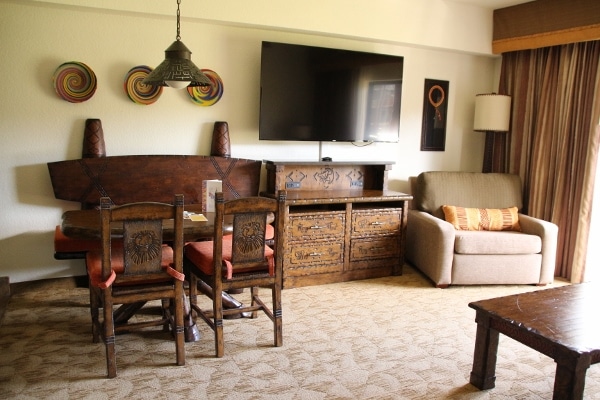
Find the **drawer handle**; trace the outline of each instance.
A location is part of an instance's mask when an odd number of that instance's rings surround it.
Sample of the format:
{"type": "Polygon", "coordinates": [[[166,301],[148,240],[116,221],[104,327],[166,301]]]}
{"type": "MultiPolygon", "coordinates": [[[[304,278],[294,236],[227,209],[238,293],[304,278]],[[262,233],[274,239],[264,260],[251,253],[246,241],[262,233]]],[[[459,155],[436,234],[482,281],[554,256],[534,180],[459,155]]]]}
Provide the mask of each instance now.
{"type": "Polygon", "coordinates": [[[384,224],[383,222],[375,221],[376,222],[372,222],[371,225],[379,226],[384,224]]]}
{"type": "Polygon", "coordinates": [[[308,255],[312,257],[322,256],[322,253],[312,252],[314,253],[309,253],[308,255]]]}
{"type": "Polygon", "coordinates": [[[372,247],[371,246],[370,251],[381,251],[385,250],[385,247],[372,247]]]}
{"type": "Polygon", "coordinates": [[[323,229],[326,227],[322,226],[314,225],[316,226],[311,226],[310,229],[316,229],[314,230],[323,229]]]}

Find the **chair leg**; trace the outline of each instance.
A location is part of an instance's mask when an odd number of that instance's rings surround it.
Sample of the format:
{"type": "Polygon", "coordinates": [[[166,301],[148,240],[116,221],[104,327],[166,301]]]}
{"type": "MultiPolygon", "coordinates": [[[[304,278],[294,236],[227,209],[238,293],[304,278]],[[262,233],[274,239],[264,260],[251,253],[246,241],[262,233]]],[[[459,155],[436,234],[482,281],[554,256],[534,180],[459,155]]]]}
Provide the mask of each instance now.
{"type": "Polygon", "coordinates": [[[165,323],[163,325],[163,332],[169,332],[171,328],[172,323],[171,319],[175,313],[173,307],[177,307],[171,299],[161,299],[161,308],[162,316],[165,320],[165,323]]]}
{"type": "MultiPolygon", "coordinates": [[[[189,287],[188,289],[190,306],[196,306],[197,306],[197,296],[198,288],[197,290],[198,281],[197,277],[192,274],[188,274],[190,275],[189,280],[189,287]]],[[[196,312],[194,308],[190,307],[190,318],[191,316],[195,322],[196,315],[196,312]]]]}
{"type": "Polygon", "coordinates": [[[273,321],[274,325],[274,344],[276,347],[280,347],[283,345],[282,334],[282,310],[281,291],[281,287],[276,283],[272,290],[273,313],[274,319],[273,321]]]}
{"type": "Polygon", "coordinates": [[[176,363],[180,366],[185,365],[185,348],[184,325],[184,305],[185,295],[183,291],[183,282],[176,282],[176,285],[180,287],[176,291],[176,295],[174,301],[175,306],[174,321],[174,330],[176,345],[176,363]]]}
{"type": "MultiPolygon", "coordinates": [[[[257,297],[258,299],[259,292],[259,288],[255,286],[253,287],[251,287],[251,306],[255,306],[257,304],[256,299],[257,297]]],[[[252,311],[251,316],[252,319],[254,319],[258,317],[258,311],[256,310],[254,311],[252,311]]]]}
{"type": "MultiPolygon", "coordinates": [[[[104,319],[103,323],[104,327],[104,340],[106,349],[107,371],[108,378],[112,378],[116,377],[116,362],[115,339],[113,315],[113,308],[112,299],[108,298],[104,294],[104,319]]],[[[111,290],[109,288],[105,290],[111,290]]]]}
{"type": "Polygon", "coordinates": [[[92,329],[93,343],[98,343],[100,340],[100,333],[99,329],[100,325],[99,316],[100,300],[99,296],[98,289],[94,287],[90,280],[89,284],[90,306],[91,319],[92,323],[92,329]]]}
{"type": "Polygon", "coordinates": [[[215,345],[216,357],[223,357],[224,351],[223,328],[223,308],[221,292],[222,292],[220,284],[213,287],[212,299],[213,305],[213,319],[214,323],[215,345]]]}

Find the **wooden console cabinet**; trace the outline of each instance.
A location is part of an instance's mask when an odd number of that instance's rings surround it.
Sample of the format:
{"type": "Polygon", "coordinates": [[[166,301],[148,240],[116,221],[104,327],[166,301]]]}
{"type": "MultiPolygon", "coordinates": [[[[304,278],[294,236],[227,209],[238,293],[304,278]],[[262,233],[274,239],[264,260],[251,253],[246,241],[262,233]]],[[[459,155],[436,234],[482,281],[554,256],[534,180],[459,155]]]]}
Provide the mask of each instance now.
{"type": "Polygon", "coordinates": [[[402,274],[408,203],[412,195],[387,190],[387,173],[393,163],[335,162],[286,162],[266,161],[267,179],[267,190],[261,195],[272,196],[280,189],[287,189],[284,243],[284,262],[283,285],[286,288],[402,274]]]}

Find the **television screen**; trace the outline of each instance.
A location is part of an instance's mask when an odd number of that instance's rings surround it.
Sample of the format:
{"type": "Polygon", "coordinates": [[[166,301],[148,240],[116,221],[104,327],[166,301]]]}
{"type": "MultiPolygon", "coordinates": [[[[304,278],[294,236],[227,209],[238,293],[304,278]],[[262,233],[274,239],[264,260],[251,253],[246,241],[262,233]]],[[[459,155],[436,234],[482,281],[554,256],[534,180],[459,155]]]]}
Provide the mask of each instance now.
{"type": "Polygon", "coordinates": [[[259,139],[264,140],[329,141],[375,142],[398,142],[403,66],[403,57],[399,56],[271,42],[263,42],[261,55],[259,139]]]}

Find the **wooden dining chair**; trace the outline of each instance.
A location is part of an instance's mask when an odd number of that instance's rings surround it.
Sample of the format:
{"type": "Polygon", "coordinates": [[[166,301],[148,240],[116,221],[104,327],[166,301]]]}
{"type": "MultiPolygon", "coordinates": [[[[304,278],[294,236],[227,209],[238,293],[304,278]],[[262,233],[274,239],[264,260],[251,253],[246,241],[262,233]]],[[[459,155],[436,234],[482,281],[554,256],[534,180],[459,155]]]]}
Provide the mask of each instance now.
{"type": "Polygon", "coordinates": [[[187,243],[184,249],[184,269],[189,280],[189,298],[193,316],[198,316],[206,322],[214,332],[216,357],[222,357],[224,353],[223,326],[223,316],[249,312],[252,318],[256,318],[259,311],[263,311],[271,320],[273,324],[275,346],[282,346],[282,305],[281,301],[283,256],[282,247],[283,224],[285,208],[286,192],[281,190],[277,195],[277,199],[262,197],[247,197],[225,201],[222,193],[216,193],[216,215],[214,225],[214,239],[209,241],[187,243]],[[224,309],[221,292],[226,290],[250,288],[251,302],[234,309],[224,309]],[[199,280],[212,288],[210,295],[213,310],[200,308],[197,301],[199,280]],[[265,244],[265,237],[268,226],[268,218],[274,214],[273,227],[274,231],[272,248],[265,244]],[[271,290],[272,305],[265,303],[259,295],[259,287],[267,288],[271,290]],[[226,217],[233,218],[233,232],[225,232],[226,217]]]}
{"type": "Polygon", "coordinates": [[[101,250],[87,252],[86,263],[89,279],[93,340],[97,343],[101,335],[106,347],[107,373],[109,378],[116,377],[115,333],[123,332],[155,326],[163,326],[164,331],[171,328],[175,339],[177,365],[185,365],[184,330],[184,295],[183,282],[185,277],[183,273],[183,195],[176,195],[173,204],[150,202],[134,203],[112,207],[110,198],[106,197],[101,198],[99,216],[101,220],[101,250]],[[125,307],[160,299],[162,307],[162,314],[160,318],[147,318],[134,322],[114,322],[118,311],[114,309],[115,304],[125,307]],[[173,220],[175,236],[167,238],[172,245],[165,245],[162,230],[163,220],[173,220]],[[110,240],[116,228],[122,231],[122,241],[110,240]],[[99,309],[103,308],[103,316],[101,319],[99,309]]]}

